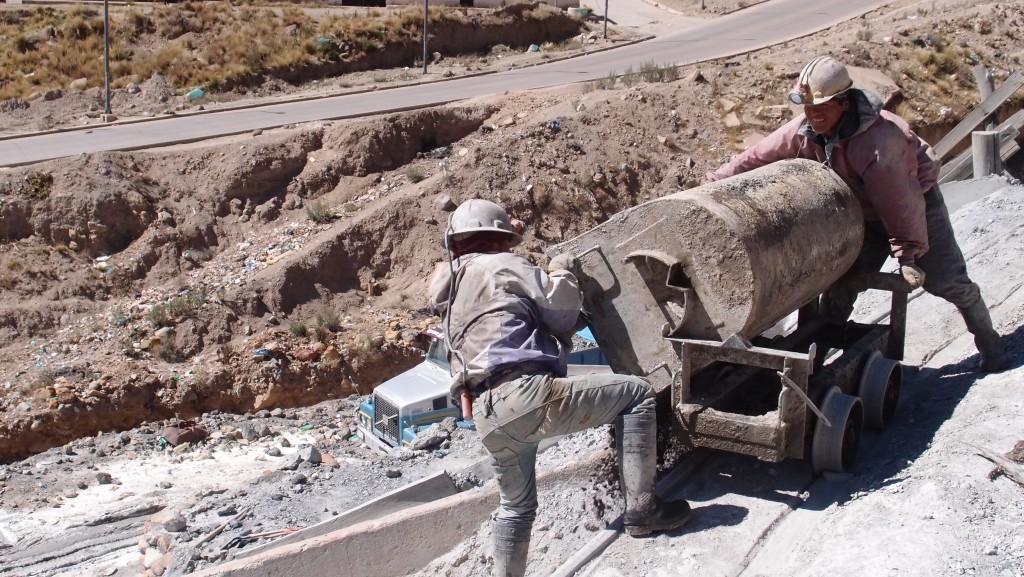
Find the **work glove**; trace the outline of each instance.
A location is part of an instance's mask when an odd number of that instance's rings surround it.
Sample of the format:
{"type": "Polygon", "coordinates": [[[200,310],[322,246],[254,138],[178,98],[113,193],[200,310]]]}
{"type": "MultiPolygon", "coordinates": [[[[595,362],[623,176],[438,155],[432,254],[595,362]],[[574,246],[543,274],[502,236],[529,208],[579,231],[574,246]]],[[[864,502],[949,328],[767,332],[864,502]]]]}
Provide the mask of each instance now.
{"type": "Polygon", "coordinates": [[[574,255],[570,253],[563,253],[552,258],[549,262],[547,268],[548,272],[554,272],[560,270],[565,270],[575,274],[578,270],[580,266],[579,259],[574,255]]]}
{"type": "Polygon", "coordinates": [[[904,263],[900,263],[900,272],[904,279],[912,288],[916,289],[921,287],[925,280],[925,272],[912,261],[904,263]]]}

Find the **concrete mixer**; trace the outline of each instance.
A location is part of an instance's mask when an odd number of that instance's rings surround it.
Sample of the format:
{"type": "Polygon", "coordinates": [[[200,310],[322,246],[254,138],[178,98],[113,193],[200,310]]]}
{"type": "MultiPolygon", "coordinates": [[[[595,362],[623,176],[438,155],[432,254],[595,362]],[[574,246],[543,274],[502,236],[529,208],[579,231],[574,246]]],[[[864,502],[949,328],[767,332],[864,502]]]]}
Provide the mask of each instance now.
{"type": "Polygon", "coordinates": [[[830,169],[810,160],[791,160],[772,164],[745,174],[652,200],[617,214],[596,228],[548,250],[550,255],[569,252],[581,259],[580,282],[591,329],[614,371],[648,377],[662,397],[669,396],[682,439],[690,445],[738,452],[773,462],[810,455],[816,471],[845,471],[855,457],[863,425],[880,428],[890,421],[899,397],[907,294],[911,289],[899,275],[876,273],[859,276],[862,286],[892,292],[889,324],[834,323],[819,313],[819,296],[849,270],[857,258],[863,239],[863,217],[859,204],[846,184],[830,169]],[[765,332],[795,313],[796,325],[771,338],[765,332]]]}

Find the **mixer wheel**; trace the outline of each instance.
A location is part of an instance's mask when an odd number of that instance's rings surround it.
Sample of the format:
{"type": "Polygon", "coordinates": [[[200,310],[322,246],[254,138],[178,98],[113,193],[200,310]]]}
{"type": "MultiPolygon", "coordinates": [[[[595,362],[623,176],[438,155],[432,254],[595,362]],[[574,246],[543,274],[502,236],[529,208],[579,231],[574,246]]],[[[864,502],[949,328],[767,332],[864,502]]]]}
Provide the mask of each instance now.
{"type": "Polygon", "coordinates": [[[812,466],[815,473],[827,471],[842,473],[848,471],[856,457],[863,429],[864,419],[863,403],[858,397],[844,394],[839,387],[833,386],[825,395],[821,408],[822,413],[828,420],[831,426],[827,425],[820,417],[816,423],[812,445],[812,466]]]}
{"type": "Polygon", "coordinates": [[[858,394],[863,403],[866,427],[877,430],[881,430],[891,422],[898,404],[902,383],[902,365],[897,361],[883,357],[879,351],[874,351],[869,357],[863,369],[859,385],[858,394]]]}

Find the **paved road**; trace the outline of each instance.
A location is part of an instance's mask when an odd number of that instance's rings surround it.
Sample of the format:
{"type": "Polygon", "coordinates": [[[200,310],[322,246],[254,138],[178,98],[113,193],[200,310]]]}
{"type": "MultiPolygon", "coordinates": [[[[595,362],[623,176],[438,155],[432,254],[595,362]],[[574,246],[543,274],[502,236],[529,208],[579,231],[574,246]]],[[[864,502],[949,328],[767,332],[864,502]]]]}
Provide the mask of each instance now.
{"type": "MultiPolygon", "coordinates": [[[[620,28],[642,28],[643,32],[660,36],[668,32],[675,32],[679,30],[688,22],[697,22],[716,17],[710,13],[699,17],[688,17],[660,7],[653,4],[647,0],[608,0],[608,22],[620,28]]],[[[605,0],[580,0],[580,6],[588,8],[599,17],[605,13],[605,0]]],[[[695,6],[700,0],[693,0],[695,6]]]]}
{"type": "Polygon", "coordinates": [[[886,4],[886,0],[772,0],[711,20],[682,23],[679,31],[646,42],[535,67],[429,84],[228,111],[168,118],[132,124],[111,125],[51,134],[42,134],[0,141],[0,166],[10,166],[106,150],[130,150],[191,141],[316,120],[344,118],[431,106],[506,91],[523,91],[603,78],[613,71],[621,73],[628,68],[638,69],[646,62],[682,65],[740,54],[790,40],[824,29],[886,4]]]}

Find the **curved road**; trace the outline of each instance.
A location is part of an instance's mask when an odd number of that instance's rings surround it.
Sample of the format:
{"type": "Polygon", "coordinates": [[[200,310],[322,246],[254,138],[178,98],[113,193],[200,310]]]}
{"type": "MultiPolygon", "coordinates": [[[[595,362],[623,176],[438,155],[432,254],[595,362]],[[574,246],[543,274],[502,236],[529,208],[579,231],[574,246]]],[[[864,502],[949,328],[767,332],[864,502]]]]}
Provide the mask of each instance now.
{"type": "Polygon", "coordinates": [[[637,69],[645,62],[685,64],[732,56],[774,45],[825,29],[886,4],[888,0],[772,0],[711,20],[692,22],[677,32],[649,41],[544,65],[493,74],[377,91],[155,120],[27,136],[0,141],[0,166],[13,166],[86,153],[110,150],[129,150],[197,140],[302,122],[352,117],[425,107],[496,93],[537,89],[606,77],[612,71],[622,72],[630,67],[637,69]]]}

